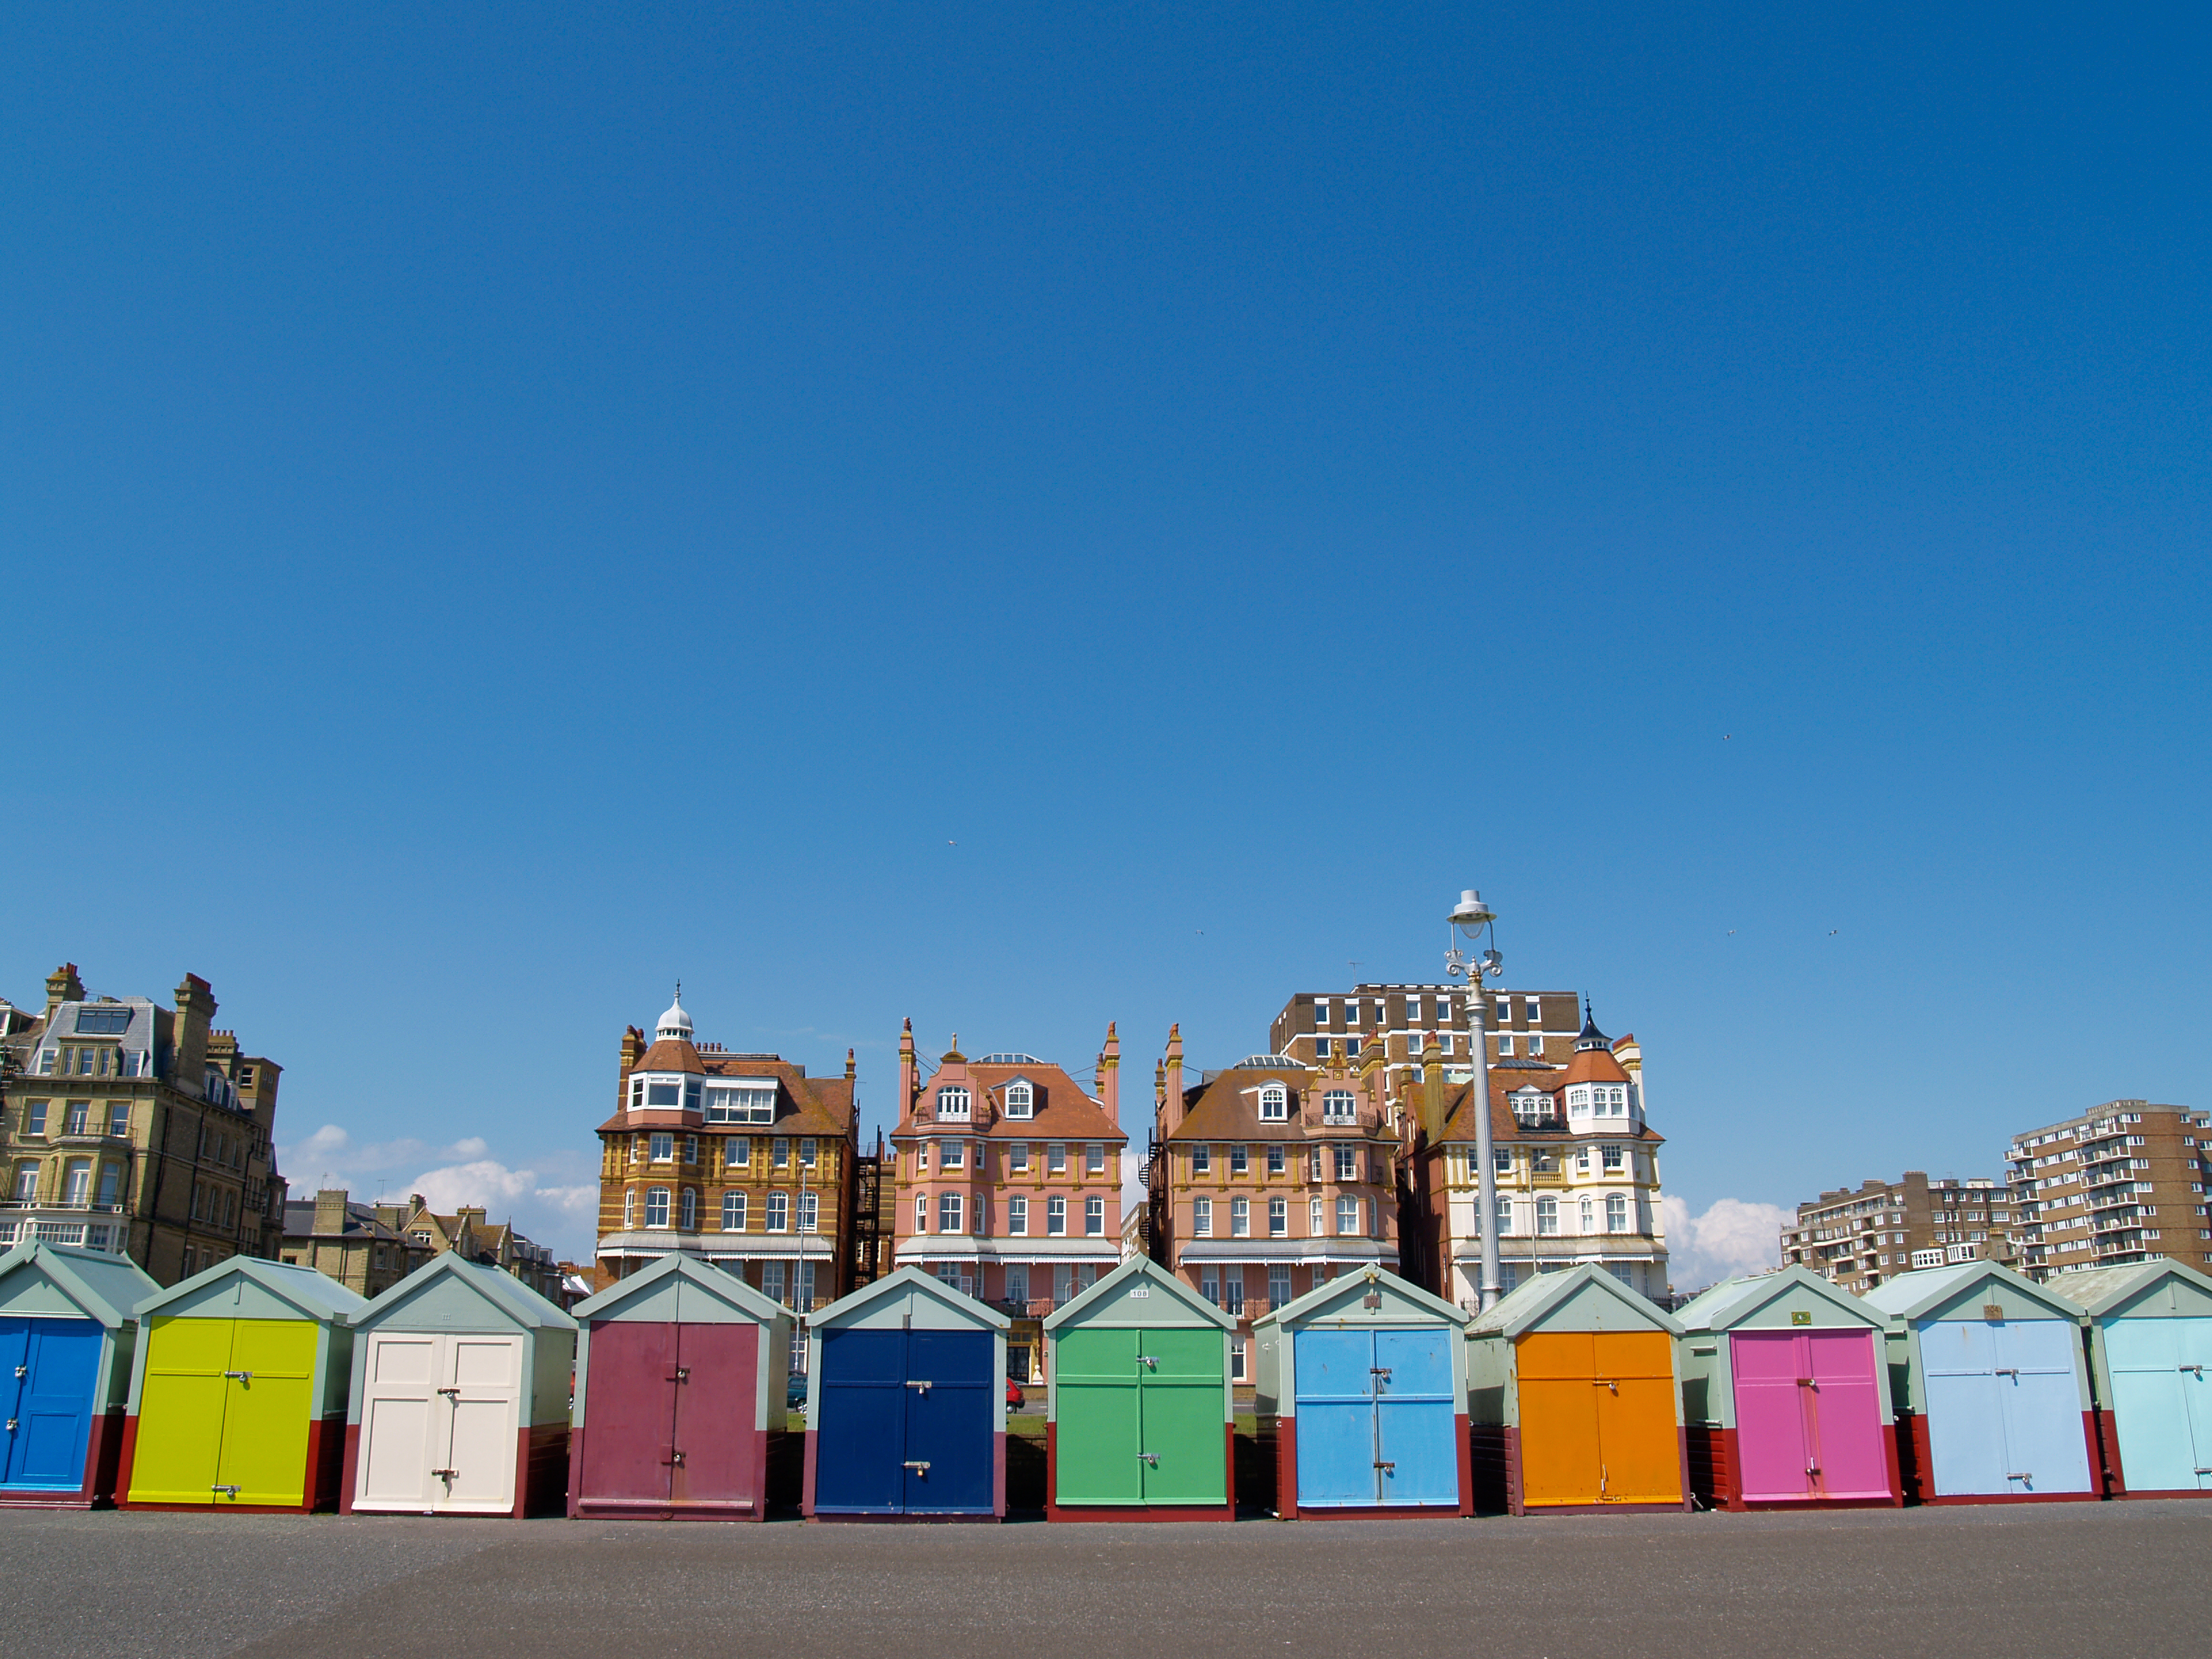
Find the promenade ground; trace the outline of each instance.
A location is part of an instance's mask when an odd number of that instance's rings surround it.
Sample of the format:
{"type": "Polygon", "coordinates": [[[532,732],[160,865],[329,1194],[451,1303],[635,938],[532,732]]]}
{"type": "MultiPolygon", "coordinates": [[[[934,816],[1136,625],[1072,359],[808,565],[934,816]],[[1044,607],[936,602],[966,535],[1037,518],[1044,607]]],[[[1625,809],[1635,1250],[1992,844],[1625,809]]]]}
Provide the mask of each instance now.
{"type": "Polygon", "coordinates": [[[1392,1522],[951,1526],[719,1525],[0,1511],[0,1647],[35,1656],[265,1655],[289,1659],[548,1659],[548,1656],[886,1656],[888,1659],[1228,1659],[1229,1656],[1504,1655],[1506,1659],[1852,1656],[2200,1656],[2212,1650],[2212,1601],[2203,1577],[2212,1528],[2212,1500],[1769,1516],[1684,1515],[1392,1522]]]}

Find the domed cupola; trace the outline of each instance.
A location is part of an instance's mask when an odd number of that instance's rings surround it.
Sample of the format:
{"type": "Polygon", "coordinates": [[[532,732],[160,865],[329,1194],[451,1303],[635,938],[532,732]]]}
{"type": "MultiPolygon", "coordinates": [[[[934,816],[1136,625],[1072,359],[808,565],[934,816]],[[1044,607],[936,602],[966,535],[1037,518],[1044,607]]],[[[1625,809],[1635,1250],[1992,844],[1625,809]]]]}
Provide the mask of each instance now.
{"type": "Polygon", "coordinates": [[[694,1040],[694,1025],[690,1017],[681,1005],[681,985],[678,980],[672,1005],[659,1017],[655,1031],[656,1041],[665,1039],[679,1039],[687,1042],[694,1040]]]}

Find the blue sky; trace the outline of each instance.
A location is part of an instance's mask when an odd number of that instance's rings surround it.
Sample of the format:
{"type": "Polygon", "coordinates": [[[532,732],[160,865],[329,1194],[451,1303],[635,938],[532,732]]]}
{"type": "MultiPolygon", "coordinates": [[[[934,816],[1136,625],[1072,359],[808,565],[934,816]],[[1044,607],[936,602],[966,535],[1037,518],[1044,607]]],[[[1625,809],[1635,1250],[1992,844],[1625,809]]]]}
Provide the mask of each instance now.
{"type": "Polygon", "coordinates": [[[622,1027],[651,1022],[679,975],[703,1036],[834,1068],[856,1046],[870,1126],[890,1106],[897,1027],[1086,1065],[1118,1018],[1139,1120],[1170,1020],[1203,1065],[1250,1051],[1293,990],[1435,974],[1451,897],[1474,884],[1498,907],[1510,983],[1588,992],[1605,1027],[1643,1038],[1668,1186],[1693,1217],[1885,1173],[1994,1173],[2007,1133],[2120,1095],[2204,1104],[2208,244],[2203,17],[1980,9],[1626,15],[1609,8],[811,6],[538,11],[519,7],[12,9],[0,21],[0,552],[13,623],[0,667],[15,734],[0,991],[27,1002],[64,957],[105,991],[159,994],[201,972],[247,1044],[283,1061],[287,1177],[481,1197],[576,1252],[622,1027]]]}

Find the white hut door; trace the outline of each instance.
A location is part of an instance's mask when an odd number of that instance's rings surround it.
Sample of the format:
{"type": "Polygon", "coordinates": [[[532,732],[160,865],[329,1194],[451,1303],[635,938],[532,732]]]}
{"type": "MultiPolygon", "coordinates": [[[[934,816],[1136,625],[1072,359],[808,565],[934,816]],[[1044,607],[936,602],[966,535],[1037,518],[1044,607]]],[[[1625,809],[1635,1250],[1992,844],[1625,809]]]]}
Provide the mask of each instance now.
{"type": "Polygon", "coordinates": [[[436,1393],[442,1340],[433,1334],[371,1333],[366,1362],[362,1440],[354,1498],[356,1509],[425,1510],[430,1507],[432,1483],[429,1479],[434,1431],[443,1427],[444,1400],[436,1393]]]}
{"type": "Polygon", "coordinates": [[[456,1334],[440,1338],[443,1349],[440,1395],[447,1402],[446,1455],[431,1474],[432,1508],[448,1512],[507,1513],[514,1508],[520,1411],[522,1341],[519,1336],[456,1334]]]}

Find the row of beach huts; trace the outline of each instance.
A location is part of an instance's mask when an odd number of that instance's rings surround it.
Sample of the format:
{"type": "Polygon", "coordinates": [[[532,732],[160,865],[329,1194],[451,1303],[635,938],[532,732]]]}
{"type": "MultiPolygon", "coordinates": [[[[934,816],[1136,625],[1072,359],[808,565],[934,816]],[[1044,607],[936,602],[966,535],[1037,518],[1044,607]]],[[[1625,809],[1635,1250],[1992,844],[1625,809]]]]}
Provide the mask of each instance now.
{"type": "MultiPolygon", "coordinates": [[[[1672,1316],[1593,1266],[1533,1279],[1479,1318],[1377,1268],[1337,1278],[1255,1322],[1256,1413],[1243,1460],[1229,1343],[1236,1322],[1154,1263],[1132,1259],[1046,1319],[1045,1504],[1051,1519],[1232,1519],[1244,1512],[1343,1516],[2051,1501],[2212,1492],[2212,1279],[2169,1260],[2070,1276],[2060,1291],[1985,1261],[1911,1273],[1858,1299],[1798,1267],[1721,1284],[1672,1316]]],[[[235,1257],[167,1290],[116,1256],[34,1243],[0,1257],[0,1392],[7,1409],[0,1505],[757,1520],[768,1512],[771,1462],[784,1448],[794,1316],[720,1268],[671,1255],[566,1313],[504,1273],[447,1254],[369,1302],[309,1267],[235,1257]]],[[[911,1267],[854,1292],[808,1320],[800,1508],[811,1517],[1002,1518],[1007,1511],[1006,1316],[911,1267]]]]}

